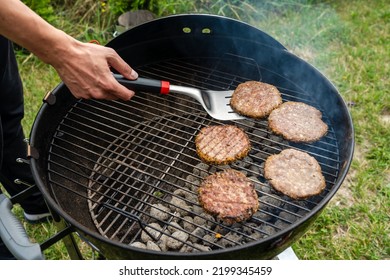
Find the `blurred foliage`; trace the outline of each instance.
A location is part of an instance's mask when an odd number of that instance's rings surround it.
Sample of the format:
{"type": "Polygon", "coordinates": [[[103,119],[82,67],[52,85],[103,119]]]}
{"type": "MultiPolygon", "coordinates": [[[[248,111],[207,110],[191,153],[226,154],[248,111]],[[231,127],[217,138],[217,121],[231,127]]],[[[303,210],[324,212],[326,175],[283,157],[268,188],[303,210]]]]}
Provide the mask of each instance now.
{"type": "Polygon", "coordinates": [[[256,10],[249,2],[257,2],[253,0],[147,0],[135,0],[131,1],[127,0],[23,0],[23,2],[46,20],[79,40],[84,41],[97,40],[104,44],[110,39],[115,31],[116,21],[119,16],[125,12],[137,10],[149,10],[158,17],[183,13],[201,13],[214,14],[249,21],[251,16],[256,10]]]}
{"type": "Polygon", "coordinates": [[[22,2],[26,4],[28,6],[38,14],[49,22],[51,23],[55,21],[56,17],[52,3],[54,1],[50,0],[22,0],[22,2]]]}
{"type": "Polygon", "coordinates": [[[137,10],[149,10],[159,17],[173,14],[188,13],[201,13],[214,14],[244,20],[249,20],[253,14],[263,10],[268,11],[277,10],[294,7],[299,8],[306,5],[324,3],[331,1],[327,0],[277,0],[269,1],[247,0],[130,0],[32,0],[21,0],[50,23],[55,23],[58,18],[65,15],[72,20],[77,20],[90,23],[96,21],[96,17],[104,16],[117,18],[121,14],[128,11],[137,10]]]}
{"type": "Polygon", "coordinates": [[[89,19],[93,13],[105,13],[117,17],[124,12],[134,10],[148,10],[159,16],[164,16],[172,14],[187,13],[205,13],[221,15],[241,19],[249,15],[253,8],[252,4],[257,2],[253,0],[135,0],[131,1],[127,0],[86,0],[82,1],[78,0],[23,0],[23,2],[48,21],[52,23],[57,19],[59,13],[64,12],[73,11],[68,16],[82,20],[89,19]]]}

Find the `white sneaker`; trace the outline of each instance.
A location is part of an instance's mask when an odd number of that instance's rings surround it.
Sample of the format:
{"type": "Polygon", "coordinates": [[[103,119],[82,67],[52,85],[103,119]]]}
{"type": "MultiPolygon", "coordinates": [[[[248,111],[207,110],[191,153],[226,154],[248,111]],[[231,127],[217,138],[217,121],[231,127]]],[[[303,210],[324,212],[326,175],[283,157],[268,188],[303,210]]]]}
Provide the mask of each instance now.
{"type": "Polygon", "coordinates": [[[32,224],[40,223],[48,221],[51,217],[51,215],[49,212],[45,213],[37,214],[29,214],[25,212],[24,213],[24,217],[26,221],[32,224]]]}

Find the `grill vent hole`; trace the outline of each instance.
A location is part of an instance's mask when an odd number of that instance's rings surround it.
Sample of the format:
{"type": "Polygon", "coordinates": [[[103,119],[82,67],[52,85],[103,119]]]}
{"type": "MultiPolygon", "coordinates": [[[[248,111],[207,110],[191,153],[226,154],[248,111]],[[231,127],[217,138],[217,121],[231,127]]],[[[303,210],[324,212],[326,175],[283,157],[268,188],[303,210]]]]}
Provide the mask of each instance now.
{"type": "Polygon", "coordinates": [[[191,31],[191,28],[187,27],[184,27],[183,30],[183,32],[188,34],[191,33],[192,29],[191,31]]]}

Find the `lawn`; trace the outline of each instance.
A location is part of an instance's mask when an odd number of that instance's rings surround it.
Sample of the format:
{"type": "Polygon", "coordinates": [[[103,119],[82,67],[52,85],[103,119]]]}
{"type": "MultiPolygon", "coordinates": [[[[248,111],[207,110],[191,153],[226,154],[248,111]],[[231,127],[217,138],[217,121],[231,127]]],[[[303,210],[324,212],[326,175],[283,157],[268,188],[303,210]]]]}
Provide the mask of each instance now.
{"type": "MultiPolygon", "coordinates": [[[[306,234],[292,246],[299,259],[390,259],[390,113],[389,72],[390,42],[389,38],[390,24],[390,4],[385,0],[366,1],[362,0],[342,1],[286,1],[271,1],[272,4],[261,5],[256,1],[252,1],[250,12],[243,17],[236,13],[237,17],[266,32],[284,44],[289,50],[315,66],[333,82],[348,105],[354,124],[356,143],[354,157],[348,176],[335,196],[306,234]]],[[[49,66],[43,64],[33,56],[19,50],[18,57],[21,74],[25,89],[26,114],[23,123],[27,135],[40,106],[43,95],[57,85],[60,81],[55,71],[49,66]]],[[[83,41],[93,38],[106,42],[110,39],[111,22],[100,16],[95,18],[95,25],[90,23],[72,25],[65,16],[58,15],[56,25],[83,41]]],[[[55,227],[51,224],[33,226],[25,224],[29,233],[37,242],[42,242],[56,231],[55,227]]],[[[64,246],[59,242],[45,251],[46,259],[68,259],[64,246]]],[[[83,249],[91,256],[89,248],[83,244],[83,249]]],[[[15,212],[21,217],[21,210],[16,206],[15,212]]]]}

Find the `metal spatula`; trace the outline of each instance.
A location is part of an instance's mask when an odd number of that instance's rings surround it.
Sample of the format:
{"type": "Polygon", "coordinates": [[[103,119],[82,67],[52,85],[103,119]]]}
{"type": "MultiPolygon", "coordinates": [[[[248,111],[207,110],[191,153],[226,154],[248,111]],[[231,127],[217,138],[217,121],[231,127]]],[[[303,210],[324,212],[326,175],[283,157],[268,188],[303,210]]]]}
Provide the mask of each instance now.
{"type": "Polygon", "coordinates": [[[139,78],[136,80],[129,80],[120,75],[114,74],[115,78],[123,85],[132,90],[146,91],[146,92],[166,94],[171,93],[177,93],[189,96],[197,100],[203,107],[211,117],[220,120],[233,120],[244,119],[245,117],[238,114],[233,111],[229,104],[233,91],[234,90],[224,91],[203,90],[195,88],[175,85],[171,85],[170,83],[171,82],[144,78],[139,78]]]}

